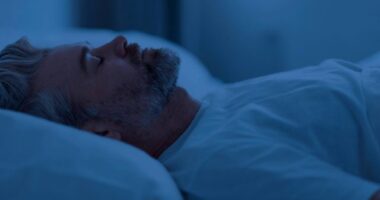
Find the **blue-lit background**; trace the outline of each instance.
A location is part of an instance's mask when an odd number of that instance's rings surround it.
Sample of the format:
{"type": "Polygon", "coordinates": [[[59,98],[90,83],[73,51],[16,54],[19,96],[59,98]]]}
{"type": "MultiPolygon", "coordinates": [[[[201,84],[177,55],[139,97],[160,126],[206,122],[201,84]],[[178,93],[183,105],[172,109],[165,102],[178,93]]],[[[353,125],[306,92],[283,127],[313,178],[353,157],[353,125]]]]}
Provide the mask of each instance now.
{"type": "Polygon", "coordinates": [[[180,44],[192,52],[204,62],[214,76],[227,82],[236,81],[267,74],[296,68],[308,65],[314,65],[327,58],[340,58],[356,62],[380,50],[380,1],[374,0],[232,0],[84,0],[0,0],[0,27],[13,28],[50,30],[77,27],[119,30],[138,30],[143,31],[166,38],[180,44]]]}

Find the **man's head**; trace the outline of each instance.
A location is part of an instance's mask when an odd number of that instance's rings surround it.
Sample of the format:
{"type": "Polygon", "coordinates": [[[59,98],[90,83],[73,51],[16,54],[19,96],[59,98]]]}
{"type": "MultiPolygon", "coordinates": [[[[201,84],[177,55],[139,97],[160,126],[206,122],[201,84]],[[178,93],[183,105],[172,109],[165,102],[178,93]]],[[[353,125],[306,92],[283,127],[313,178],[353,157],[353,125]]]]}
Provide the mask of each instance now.
{"type": "Polygon", "coordinates": [[[117,133],[122,129],[136,134],[148,126],[160,113],[168,101],[172,92],[175,88],[178,70],[179,58],[170,51],[165,49],[147,49],[140,51],[138,44],[129,44],[124,37],[118,36],[107,44],[94,48],[84,44],[65,45],[50,49],[36,49],[31,46],[26,39],[22,39],[6,47],[0,54],[0,107],[25,112],[58,122],[117,138],[124,136],[117,133]]]}

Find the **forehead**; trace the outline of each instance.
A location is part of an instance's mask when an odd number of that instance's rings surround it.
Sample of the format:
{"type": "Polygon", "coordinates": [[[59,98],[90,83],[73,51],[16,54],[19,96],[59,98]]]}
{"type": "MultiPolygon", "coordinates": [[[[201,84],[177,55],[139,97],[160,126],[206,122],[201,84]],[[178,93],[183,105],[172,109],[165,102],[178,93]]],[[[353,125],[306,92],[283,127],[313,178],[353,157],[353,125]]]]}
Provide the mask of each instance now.
{"type": "Polygon", "coordinates": [[[91,48],[92,48],[90,43],[86,41],[82,42],[78,42],[76,43],[59,45],[51,49],[49,54],[48,55],[49,57],[62,56],[68,55],[71,54],[71,55],[80,53],[80,50],[84,48],[84,47],[91,48]]]}
{"type": "Polygon", "coordinates": [[[40,90],[52,88],[62,88],[68,85],[69,81],[73,81],[78,75],[79,64],[79,60],[80,52],[83,46],[83,45],[74,44],[76,45],[64,45],[58,46],[50,50],[49,52],[39,64],[38,64],[34,79],[34,90],[40,90]]]}
{"type": "Polygon", "coordinates": [[[48,57],[61,56],[63,56],[69,54],[73,54],[78,53],[78,51],[84,47],[89,46],[87,43],[84,43],[80,42],[82,43],[66,44],[57,46],[51,49],[50,54],[49,52],[48,57]]]}
{"type": "Polygon", "coordinates": [[[83,50],[87,48],[87,49],[91,49],[92,48],[88,42],[80,42],[72,44],[67,44],[56,46],[57,47],[51,49],[47,56],[45,58],[42,63],[46,63],[50,65],[49,67],[53,66],[49,64],[60,65],[79,65],[83,50]]]}
{"type": "Polygon", "coordinates": [[[60,45],[53,48],[51,48],[49,52],[45,58],[41,63],[48,62],[63,58],[68,59],[65,61],[69,61],[74,59],[78,57],[82,48],[86,46],[85,44],[77,43],[75,44],[70,44],[60,45]]]}

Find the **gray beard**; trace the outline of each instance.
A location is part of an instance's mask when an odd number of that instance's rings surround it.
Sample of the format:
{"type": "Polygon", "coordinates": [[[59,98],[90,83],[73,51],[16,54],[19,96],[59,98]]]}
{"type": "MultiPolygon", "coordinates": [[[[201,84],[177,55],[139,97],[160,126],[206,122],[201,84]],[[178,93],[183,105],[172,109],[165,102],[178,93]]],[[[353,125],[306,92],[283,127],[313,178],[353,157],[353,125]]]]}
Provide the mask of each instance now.
{"type": "Polygon", "coordinates": [[[122,126],[126,130],[135,130],[147,128],[151,123],[160,114],[167,104],[174,89],[175,89],[178,75],[180,60],[173,52],[167,49],[157,49],[152,63],[140,63],[144,65],[143,73],[146,75],[146,88],[139,88],[134,91],[126,91],[123,86],[118,89],[113,100],[106,102],[102,106],[105,110],[101,111],[102,118],[122,126]]]}
{"type": "Polygon", "coordinates": [[[152,98],[151,100],[152,104],[151,106],[153,109],[151,114],[156,114],[160,113],[162,109],[167,103],[173,91],[176,86],[178,75],[178,66],[180,63],[180,59],[171,51],[167,49],[157,49],[156,54],[153,64],[147,63],[145,65],[148,75],[148,85],[150,86],[150,90],[152,94],[152,98]]]}

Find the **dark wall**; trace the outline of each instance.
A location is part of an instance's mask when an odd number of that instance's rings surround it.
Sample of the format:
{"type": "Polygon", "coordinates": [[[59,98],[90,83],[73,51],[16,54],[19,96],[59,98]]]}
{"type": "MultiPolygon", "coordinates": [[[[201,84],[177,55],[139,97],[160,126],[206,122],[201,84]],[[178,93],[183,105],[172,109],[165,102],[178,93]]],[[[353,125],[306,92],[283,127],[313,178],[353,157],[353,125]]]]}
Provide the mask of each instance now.
{"type": "Polygon", "coordinates": [[[213,75],[227,82],[232,82],[273,73],[311,65],[316,65],[328,58],[337,58],[357,62],[380,50],[380,0],[374,0],[231,0],[182,0],[182,36],[183,45],[197,55],[207,66],[213,75]]]}
{"type": "Polygon", "coordinates": [[[73,0],[73,4],[76,15],[76,26],[86,28],[99,28],[115,30],[138,30],[169,39],[176,42],[178,41],[179,28],[179,1],[173,0],[106,0],[73,0]]]}

